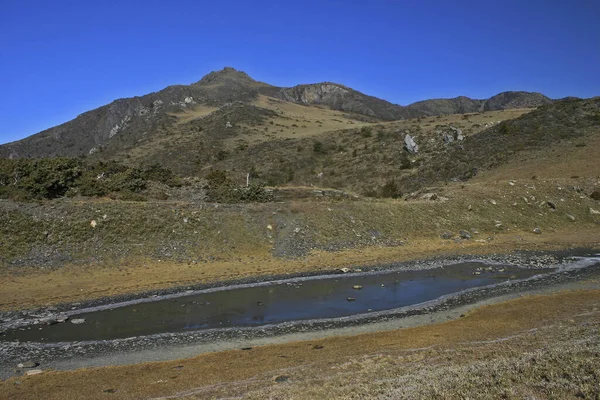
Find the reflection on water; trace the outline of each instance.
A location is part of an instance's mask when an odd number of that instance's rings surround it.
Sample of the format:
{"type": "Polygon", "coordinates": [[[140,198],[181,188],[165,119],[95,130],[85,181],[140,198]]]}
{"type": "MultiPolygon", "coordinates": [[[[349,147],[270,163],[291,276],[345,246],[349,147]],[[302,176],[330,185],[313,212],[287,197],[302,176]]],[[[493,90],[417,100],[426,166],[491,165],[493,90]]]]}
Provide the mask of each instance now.
{"type": "Polygon", "coordinates": [[[68,322],[49,326],[36,326],[7,332],[0,340],[42,341],[46,342],[100,340],[141,336],[166,332],[176,332],[214,328],[255,326],[288,321],[346,316],[375,311],[386,310],[419,303],[468,288],[486,285],[511,279],[521,279],[544,272],[506,266],[491,268],[482,263],[472,263],[456,264],[432,270],[395,272],[368,276],[340,275],[332,278],[219,291],[139,304],[74,316],[71,318],[85,318],[86,322],[80,325],[75,325],[68,322]],[[360,285],[361,289],[353,289],[354,285],[360,285]]]}

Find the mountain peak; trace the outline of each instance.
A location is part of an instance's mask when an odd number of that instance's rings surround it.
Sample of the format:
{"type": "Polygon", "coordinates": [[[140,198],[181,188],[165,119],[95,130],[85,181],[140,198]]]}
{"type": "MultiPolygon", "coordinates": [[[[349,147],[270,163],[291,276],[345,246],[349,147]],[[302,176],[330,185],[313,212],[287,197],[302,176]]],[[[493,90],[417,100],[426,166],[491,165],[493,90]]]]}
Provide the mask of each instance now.
{"type": "Polygon", "coordinates": [[[263,84],[253,79],[246,73],[242,71],[239,71],[234,68],[226,66],[221,70],[217,71],[213,71],[206,75],[199,81],[194,85],[205,86],[220,84],[226,82],[234,82],[244,84],[250,84],[252,85],[263,84]]]}

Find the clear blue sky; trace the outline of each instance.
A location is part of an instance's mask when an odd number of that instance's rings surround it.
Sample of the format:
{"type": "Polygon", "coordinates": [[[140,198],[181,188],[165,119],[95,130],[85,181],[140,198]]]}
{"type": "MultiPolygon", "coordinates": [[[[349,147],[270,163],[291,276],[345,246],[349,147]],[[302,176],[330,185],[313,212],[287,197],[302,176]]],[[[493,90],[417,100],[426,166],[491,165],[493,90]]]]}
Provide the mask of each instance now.
{"type": "Polygon", "coordinates": [[[423,99],[464,95],[480,99],[507,90],[538,91],[555,98],[571,95],[585,97],[600,96],[600,0],[479,0],[475,1],[417,0],[262,1],[258,0],[227,1],[81,0],[0,0],[0,143],[15,140],[69,120],[81,113],[119,98],[145,94],[172,84],[186,84],[197,81],[208,72],[230,65],[270,84],[287,86],[328,80],[345,84],[363,92],[403,105],[423,99]]]}

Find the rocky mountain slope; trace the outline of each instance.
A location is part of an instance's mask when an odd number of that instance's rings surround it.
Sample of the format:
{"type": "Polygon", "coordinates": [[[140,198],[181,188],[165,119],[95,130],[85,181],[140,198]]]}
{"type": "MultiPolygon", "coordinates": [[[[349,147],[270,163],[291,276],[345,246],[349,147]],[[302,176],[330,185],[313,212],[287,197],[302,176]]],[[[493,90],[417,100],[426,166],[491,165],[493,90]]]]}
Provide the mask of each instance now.
{"type": "Polygon", "coordinates": [[[364,94],[342,85],[330,82],[282,88],[256,81],[243,72],[227,67],[220,71],[212,72],[194,84],[170,86],[160,91],[137,97],[116,100],[109,104],[82,114],[73,120],[18,141],[0,146],[0,158],[75,156],[94,154],[108,147],[122,151],[133,149],[149,138],[173,128],[177,121],[172,114],[196,111],[200,108],[216,109],[235,102],[248,103],[256,100],[258,95],[304,105],[315,105],[349,113],[352,119],[372,122],[395,120],[427,116],[529,107],[536,107],[553,101],[538,93],[516,92],[503,93],[486,100],[475,100],[464,97],[423,101],[406,106],[401,106],[364,94]]]}

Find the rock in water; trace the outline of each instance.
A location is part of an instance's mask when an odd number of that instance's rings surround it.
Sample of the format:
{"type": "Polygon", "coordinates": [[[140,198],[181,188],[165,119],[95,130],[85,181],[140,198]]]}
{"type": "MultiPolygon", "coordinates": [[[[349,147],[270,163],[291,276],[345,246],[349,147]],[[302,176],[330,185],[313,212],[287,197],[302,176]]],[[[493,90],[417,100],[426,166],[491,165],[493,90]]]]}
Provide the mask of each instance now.
{"type": "Polygon", "coordinates": [[[22,363],[20,363],[16,366],[19,368],[34,368],[39,365],[39,363],[32,361],[26,361],[22,363]]]}
{"type": "Polygon", "coordinates": [[[360,285],[355,285],[354,284],[353,289],[358,290],[362,289],[362,286],[360,285]]]}
{"type": "Polygon", "coordinates": [[[76,324],[76,325],[85,323],[85,319],[83,318],[79,318],[77,319],[72,319],[71,322],[72,324],[76,324]]]}
{"type": "Polygon", "coordinates": [[[411,136],[407,134],[404,139],[405,145],[405,149],[410,153],[418,153],[418,151],[419,147],[411,136]]]}

